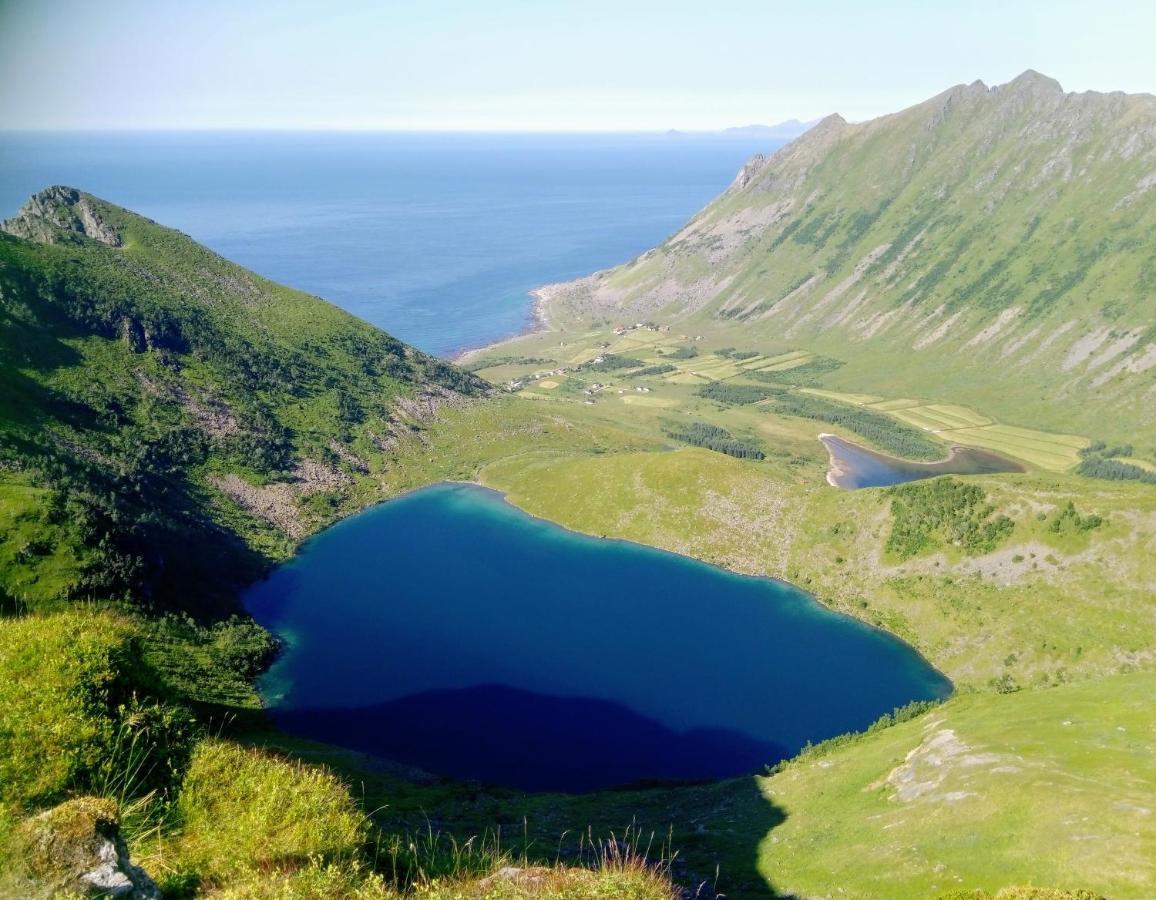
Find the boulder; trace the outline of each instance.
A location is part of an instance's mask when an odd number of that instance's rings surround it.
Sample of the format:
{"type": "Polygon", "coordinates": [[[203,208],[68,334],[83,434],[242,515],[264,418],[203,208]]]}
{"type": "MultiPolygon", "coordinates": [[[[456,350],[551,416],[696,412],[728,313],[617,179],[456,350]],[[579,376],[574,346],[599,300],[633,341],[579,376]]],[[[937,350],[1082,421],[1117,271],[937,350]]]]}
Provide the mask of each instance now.
{"type": "Polygon", "coordinates": [[[130,861],[127,847],[120,834],[115,802],[101,798],[80,797],[61,804],[22,823],[16,831],[16,857],[23,862],[28,885],[27,896],[54,896],[62,894],[124,898],[128,900],[160,900],[161,892],[145,871],[130,861]]]}

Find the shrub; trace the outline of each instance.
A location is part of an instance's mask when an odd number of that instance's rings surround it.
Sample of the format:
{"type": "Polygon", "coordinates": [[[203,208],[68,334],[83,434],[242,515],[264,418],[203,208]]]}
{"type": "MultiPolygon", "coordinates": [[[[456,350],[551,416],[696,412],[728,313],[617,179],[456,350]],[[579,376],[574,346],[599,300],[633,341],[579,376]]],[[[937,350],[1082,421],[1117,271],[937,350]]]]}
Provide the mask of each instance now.
{"type": "Polygon", "coordinates": [[[1067,534],[1074,533],[1081,534],[1098,528],[1104,523],[1104,519],[1097,514],[1082,515],[1077,511],[1073,502],[1069,501],[1056,515],[1050,522],[1048,526],[1048,531],[1054,534],[1067,534]]]}
{"type": "Polygon", "coordinates": [[[1076,469],[1077,473],[1084,476],[1107,480],[1131,480],[1151,484],[1156,483],[1156,473],[1143,468],[1132,463],[1127,463],[1112,459],[1095,456],[1091,456],[1082,460],[1076,469]]]}
{"type": "Polygon", "coordinates": [[[631,373],[631,377],[641,377],[666,374],[677,370],[677,367],[669,364],[660,364],[658,365],[648,366],[631,373]]]}
{"type": "Polygon", "coordinates": [[[208,625],[201,625],[188,616],[168,615],[147,620],[142,625],[142,655],[164,685],[185,700],[244,708],[256,708],[261,704],[251,682],[271,660],[279,647],[275,638],[253,620],[237,616],[208,625]]]}
{"type": "Polygon", "coordinates": [[[891,489],[886,493],[891,499],[892,528],[886,544],[886,550],[904,560],[926,550],[935,549],[945,542],[972,554],[989,552],[1002,543],[1014,528],[1014,521],[1002,514],[993,516],[995,510],[980,487],[950,478],[940,478],[932,480],[908,483],[891,489]]]}
{"type": "Polygon", "coordinates": [[[592,372],[603,372],[635,368],[643,365],[643,360],[614,354],[605,354],[599,362],[590,362],[580,367],[585,370],[592,372]]]}
{"type": "Polygon", "coordinates": [[[713,382],[698,388],[697,394],[706,399],[726,405],[744,405],[759,402],[766,399],[777,392],[773,389],[757,385],[739,384],[729,384],[721,382],[713,382]]]}
{"type": "Polygon", "coordinates": [[[776,396],[775,407],[780,414],[800,417],[840,425],[863,436],[890,453],[915,460],[935,460],[943,456],[944,448],[918,430],[901,424],[887,415],[858,407],[849,406],[802,394],[782,393],[776,396]]]}

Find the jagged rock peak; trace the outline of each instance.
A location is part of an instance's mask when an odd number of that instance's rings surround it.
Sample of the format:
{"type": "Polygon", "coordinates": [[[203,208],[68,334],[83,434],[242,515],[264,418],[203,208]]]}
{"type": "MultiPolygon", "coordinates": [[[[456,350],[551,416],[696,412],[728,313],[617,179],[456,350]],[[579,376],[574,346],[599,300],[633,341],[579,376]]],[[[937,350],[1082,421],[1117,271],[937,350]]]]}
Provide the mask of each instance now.
{"type": "Polygon", "coordinates": [[[1005,92],[1028,93],[1043,96],[1051,95],[1053,96],[1065,94],[1062,85],[1056,80],[1044,75],[1033,69],[1027,69],[1013,80],[1005,84],[993,88],[994,91],[1005,92]]]}
{"type": "Polygon", "coordinates": [[[41,191],[29,198],[14,217],[0,223],[0,230],[15,236],[43,243],[55,243],[65,233],[79,234],[113,247],[120,247],[123,242],[120,234],[101,217],[88,195],[74,188],[56,185],[41,191]]]}

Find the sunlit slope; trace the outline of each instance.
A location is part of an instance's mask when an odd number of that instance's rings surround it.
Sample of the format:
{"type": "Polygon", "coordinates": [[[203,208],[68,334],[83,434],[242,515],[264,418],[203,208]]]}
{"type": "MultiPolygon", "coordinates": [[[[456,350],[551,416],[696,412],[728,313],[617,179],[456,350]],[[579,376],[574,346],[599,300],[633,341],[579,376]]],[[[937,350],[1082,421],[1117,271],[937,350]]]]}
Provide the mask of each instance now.
{"type": "Polygon", "coordinates": [[[804,348],[848,363],[825,380],[830,385],[892,397],[923,396],[961,402],[1022,425],[1115,438],[1156,433],[1156,248],[1156,98],[1146,95],[1065,93],[1055,81],[1029,71],[1006,86],[960,85],[907,110],[857,125],[833,116],[769,158],[754,158],[724,193],[667,242],[628,264],[552,290],[555,324],[586,318],[683,322],[681,330],[738,334],[764,351],[804,348]]]}
{"type": "Polygon", "coordinates": [[[762,840],[759,869],[777,889],[793,895],[862,898],[933,897],[959,888],[994,890],[1010,883],[1086,889],[1114,898],[1148,898],[1156,891],[1156,732],[1151,715],[1156,677],[1146,673],[1011,695],[964,695],[917,720],[897,725],[830,753],[802,758],[761,783],[765,796],[786,818],[762,840]]]}

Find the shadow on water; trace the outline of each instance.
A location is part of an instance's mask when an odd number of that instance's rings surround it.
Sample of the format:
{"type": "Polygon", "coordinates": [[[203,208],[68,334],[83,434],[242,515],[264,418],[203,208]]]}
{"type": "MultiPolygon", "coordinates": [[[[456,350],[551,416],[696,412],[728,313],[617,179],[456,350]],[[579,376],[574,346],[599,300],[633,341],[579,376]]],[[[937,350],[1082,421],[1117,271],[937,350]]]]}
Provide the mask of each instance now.
{"type": "Polygon", "coordinates": [[[614,702],[598,699],[549,696],[506,686],[488,685],[461,689],[430,691],[371,706],[348,708],[273,710],[274,721],[290,732],[365,752],[375,753],[457,778],[510,786],[521,790],[582,792],[606,789],[643,781],[720,779],[757,771],[789,755],[785,747],[727,728],[698,728],[679,732],[614,702]]]}

